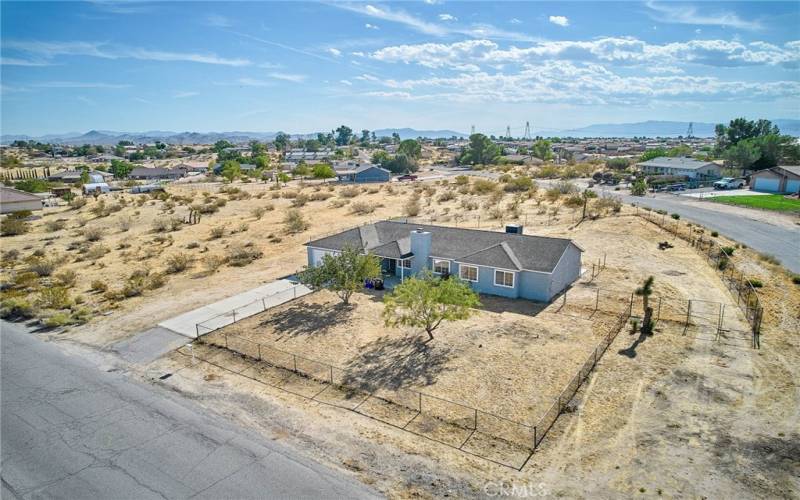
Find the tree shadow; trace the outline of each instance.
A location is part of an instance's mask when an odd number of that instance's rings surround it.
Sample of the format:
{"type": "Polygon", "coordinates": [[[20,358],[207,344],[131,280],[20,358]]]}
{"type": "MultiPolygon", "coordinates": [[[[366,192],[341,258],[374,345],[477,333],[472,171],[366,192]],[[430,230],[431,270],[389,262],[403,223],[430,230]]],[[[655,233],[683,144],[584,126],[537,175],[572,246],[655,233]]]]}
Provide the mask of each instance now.
{"type": "Polygon", "coordinates": [[[383,337],[365,345],[358,357],[352,360],[344,367],[345,373],[343,380],[344,385],[370,392],[380,388],[397,389],[411,385],[424,386],[433,384],[440,373],[444,372],[446,364],[452,356],[452,348],[439,345],[435,342],[425,342],[421,337],[409,338],[395,338],[383,337]]]}
{"type": "Polygon", "coordinates": [[[343,322],[347,321],[354,308],[353,304],[346,304],[338,302],[319,304],[314,303],[298,302],[272,314],[269,318],[259,323],[259,327],[271,327],[282,337],[310,336],[325,333],[328,329],[336,326],[343,322]]]}
{"type": "Polygon", "coordinates": [[[481,304],[477,309],[489,312],[498,313],[502,313],[507,312],[534,317],[547,308],[549,304],[541,302],[535,302],[530,300],[518,298],[513,299],[490,295],[480,294],[480,300],[481,304]]]}
{"type": "Polygon", "coordinates": [[[617,354],[623,355],[632,359],[637,356],[636,350],[640,344],[653,334],[642,333],[641,330],[639,336],[628,348],[619,350],[617,354]]]}

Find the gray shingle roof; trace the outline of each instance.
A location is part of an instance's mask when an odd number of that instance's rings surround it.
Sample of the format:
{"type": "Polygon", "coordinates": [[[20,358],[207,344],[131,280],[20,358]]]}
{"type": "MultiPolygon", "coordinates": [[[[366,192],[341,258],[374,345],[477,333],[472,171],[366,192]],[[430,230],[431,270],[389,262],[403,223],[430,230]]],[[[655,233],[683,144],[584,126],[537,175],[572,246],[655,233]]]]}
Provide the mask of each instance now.
{"type": "Polygon", "coordinates": [[[647,161],[638,163],[638,166],[650,167],[673,168],[695,170],[711,165],[715,165],[715,163],[698,161],[692,158],[680,157],[658,157],[647,161]]]}
{"type": "Polygon", "coordinates": [[[515,234],[490,231],[408,223],[393,221],[382,221],[376,223],[351,229],[307,243],[308,246],[333,250],[340,250],[348,246],[361,250],[366,250],[383,257],[396,258],[407,255],[410,251],[410,231],[420,228],[432,234],[430,256],[476,265],[516,270],[524,270],[544,272],[552,272],[567,248],[572,242],[568,239],[515,234]]]}
{"type": "Polygon", "coordinates": [[[41,201],[42,198],[34,194],[8,187],[0,186],[0,203],[11,203],[31,201],[41,201]]]}

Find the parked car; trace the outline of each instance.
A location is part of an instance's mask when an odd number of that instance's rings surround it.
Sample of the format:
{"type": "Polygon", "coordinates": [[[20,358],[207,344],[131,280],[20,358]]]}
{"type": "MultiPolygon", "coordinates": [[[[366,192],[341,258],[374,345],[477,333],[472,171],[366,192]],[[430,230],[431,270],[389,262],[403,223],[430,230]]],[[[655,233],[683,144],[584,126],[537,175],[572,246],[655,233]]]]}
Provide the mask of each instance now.
{"type": "Polygon", "coordinates": [[[723,178],[713,183],[713,187],[715,190],[740,189],[744,187],[745,183],[744,179],[738,178],[731,178],[723,178]]]}
{"type": "Polygon", "coordinates": [[[405,174],[403,175],[398,177],[397,180],[400,181],[414,181],[418,179],[419,178],[415,175],[411,174],[405,174]]]}

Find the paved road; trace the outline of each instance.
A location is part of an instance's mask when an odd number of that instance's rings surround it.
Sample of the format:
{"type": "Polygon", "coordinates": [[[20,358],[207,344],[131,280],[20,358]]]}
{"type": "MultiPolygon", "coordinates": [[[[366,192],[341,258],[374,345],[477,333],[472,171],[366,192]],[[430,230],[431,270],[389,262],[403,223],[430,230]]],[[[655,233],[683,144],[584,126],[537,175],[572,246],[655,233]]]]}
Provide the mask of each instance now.
{"type": "Polygon", "coordinates": [[[264,439],[201,409],[193,403],[163,389],[132,381],[123,374],[103,372],[80,357],[67,355],[57,345],[43,342],[16,325],[2,322],[1,407],[2,498],[125,499],[180,498],[370,498],[378,495],[361,484],[299,456],[289,448],[264,439]]]}

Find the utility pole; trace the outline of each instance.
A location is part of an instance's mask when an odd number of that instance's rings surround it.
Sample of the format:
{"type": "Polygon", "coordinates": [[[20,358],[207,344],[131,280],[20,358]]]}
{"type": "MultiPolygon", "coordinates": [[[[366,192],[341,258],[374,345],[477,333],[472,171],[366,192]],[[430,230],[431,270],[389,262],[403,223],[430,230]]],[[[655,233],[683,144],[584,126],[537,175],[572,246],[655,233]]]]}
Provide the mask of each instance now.
{"type": "Polygon", "coordinates": [[[690,122],[686,133],[686,137],[690,139],[693,138],[693,122],[690,122]]]}
{"type": "Polygon", "coordinates": [[[524,139],[529,140],[531,140],[531,135],[530,126],[528,121],[526,121],[524,135],[524,139]]]}
{"type": "Polygon", "coordinates": [[[510,125],[507,125],[506,130],[506,139],[509,140],[511,139],[511,132],[510,125]]]}
{"type": "Polygon", "coordinates": [[[474,135],[475,133],[475,125],[471,125],[471,131],[470,135],[474,135]]]}

